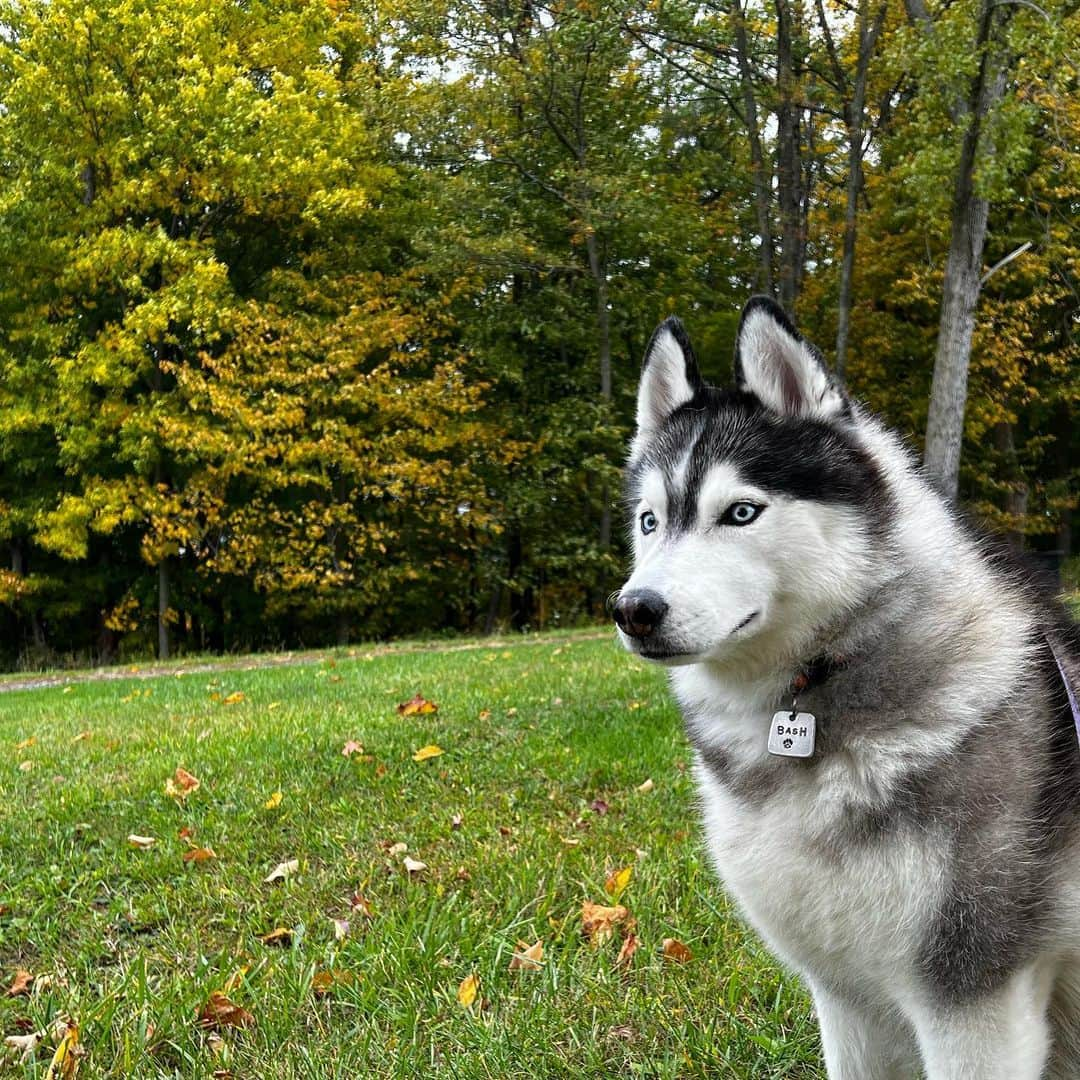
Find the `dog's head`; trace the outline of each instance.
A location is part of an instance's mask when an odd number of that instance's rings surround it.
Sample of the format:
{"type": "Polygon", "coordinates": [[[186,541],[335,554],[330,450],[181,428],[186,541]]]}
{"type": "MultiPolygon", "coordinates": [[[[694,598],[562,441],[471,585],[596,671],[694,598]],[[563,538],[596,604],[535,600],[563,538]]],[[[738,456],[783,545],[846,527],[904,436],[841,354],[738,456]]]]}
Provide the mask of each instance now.
{"type": "Polygon", "coordinates": [[[844,617],[873,587],[875,538],[888,529],[888,499],[880,473],[859,435],[860,416],[815,349],[802,339],[781,309],[769,299],[757,296],[746,305],[737,334],[734,390],[721,391],[703,384],[686,331],[672,318],[660,325],[647,348],[637,402],[637,426],[626,472],[628,523],[633,540],[634,570],[614,604],[620,639],[630,651],[668,665],[791,657],[812,644],[814,633],[844,617]]]}

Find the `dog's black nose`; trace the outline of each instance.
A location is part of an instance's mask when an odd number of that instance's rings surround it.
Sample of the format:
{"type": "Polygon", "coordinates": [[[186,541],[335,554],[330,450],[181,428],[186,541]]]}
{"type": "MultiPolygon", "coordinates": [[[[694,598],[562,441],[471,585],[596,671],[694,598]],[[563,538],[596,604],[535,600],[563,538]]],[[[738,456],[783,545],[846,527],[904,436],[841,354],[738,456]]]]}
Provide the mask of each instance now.
{"type": "Polygon", "coordinates": [[[668,607],[660,595],[651,590],[643,589],[622,594],[614,605],[613,614],[618,627],[630,637],[641,639],[650,635],[660,623],[668,607]]]}

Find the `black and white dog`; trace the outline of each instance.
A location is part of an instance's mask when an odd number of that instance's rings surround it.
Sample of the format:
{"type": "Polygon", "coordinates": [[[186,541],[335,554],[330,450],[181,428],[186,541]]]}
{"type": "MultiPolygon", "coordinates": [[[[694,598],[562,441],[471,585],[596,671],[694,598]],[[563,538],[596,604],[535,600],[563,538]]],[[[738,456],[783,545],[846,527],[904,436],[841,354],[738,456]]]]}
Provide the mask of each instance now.
{"type": "Polygon", "coordinates": [[[756,297],[745,307],[738,333],[733,390],[704,385],[685,332],[674,318],[659,326],[646,352],[626,480],[635,567],[614,605],[621,639],[627,650],[670,667],[670,681],[693,745],[708,844],[723,881],[757,931],[807,981],[819,1014],[828,1073],[832,1080],[880,1080],[925,1074],[930,1080],[1080,1079],[1080,759],[1072,689],[1080,672],[1080,639],[1062,610],[1043,600],[966,528],[927,482],[899,438],[850,399],[774,302],[756,297]]]}

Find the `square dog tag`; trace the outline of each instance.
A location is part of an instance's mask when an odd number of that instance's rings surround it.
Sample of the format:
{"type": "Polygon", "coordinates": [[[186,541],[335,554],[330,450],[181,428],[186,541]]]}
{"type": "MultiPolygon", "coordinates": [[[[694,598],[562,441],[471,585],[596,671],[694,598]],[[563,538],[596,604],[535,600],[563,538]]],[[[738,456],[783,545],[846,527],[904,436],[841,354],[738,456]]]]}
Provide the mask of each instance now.
{"type": "Polygon", "coordinates": [[[815,745],[815,717],[811,714],[804,712],[781,711],[776,713],[771,720],[768,743],[768,751],[773,755],[801,758],[812,757],[815,745]]]}

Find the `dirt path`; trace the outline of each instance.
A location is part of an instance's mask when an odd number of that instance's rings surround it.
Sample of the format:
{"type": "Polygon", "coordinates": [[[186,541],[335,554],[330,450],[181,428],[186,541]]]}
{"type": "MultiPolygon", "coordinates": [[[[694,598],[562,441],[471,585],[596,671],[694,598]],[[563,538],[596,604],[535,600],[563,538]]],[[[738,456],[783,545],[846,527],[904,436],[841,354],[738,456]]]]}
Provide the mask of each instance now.
{"type": "Polygon", "coordinates": [[[275,654],[251,654],[235,658],[188,663],[181,661],[164,664],[152,664],[12,677],[0,677],[0,694],[10,692],[95,682],[173,677],[179,673],[192,674],[284,668],[320,663],[329,660],[351,659],[360,657],[422,653],[448,653],[547,645],[585,641],[614,640],[613,630],[590,630],[578,633],[521,637],[503,637],[454,642],[444,644],[425,642],[377,645],[343,649],[310,650],[275,654]]]}

